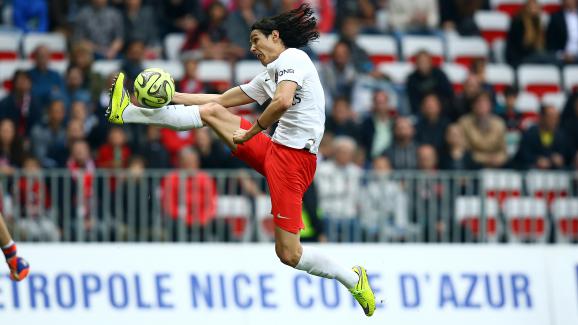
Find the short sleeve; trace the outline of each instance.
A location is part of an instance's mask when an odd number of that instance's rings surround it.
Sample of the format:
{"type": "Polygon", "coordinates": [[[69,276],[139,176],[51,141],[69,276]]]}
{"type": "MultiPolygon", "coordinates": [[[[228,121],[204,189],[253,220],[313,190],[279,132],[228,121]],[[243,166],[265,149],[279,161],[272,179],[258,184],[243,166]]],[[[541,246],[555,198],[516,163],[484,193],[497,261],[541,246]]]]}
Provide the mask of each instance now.
{"type": "Polygon", "coordinates": [[[280,56],[276,66],[276,70],[277,78],[276,82],[277,84],[283,81],[292,81],[296,83],[299,87],[303,86],[305,71],[303,61],[299,52],[291,52],[284,55],[280,56]]]}
{"type": "Polygon", "coordinates": [[[254,100],[260,105],[261,105],[270,98],[269,97],[264,88],[265,78],[266,72],[265,72],[258,75],[254,78],[248,83],[239,86],[244,93],[248,96],[254,100]]]}

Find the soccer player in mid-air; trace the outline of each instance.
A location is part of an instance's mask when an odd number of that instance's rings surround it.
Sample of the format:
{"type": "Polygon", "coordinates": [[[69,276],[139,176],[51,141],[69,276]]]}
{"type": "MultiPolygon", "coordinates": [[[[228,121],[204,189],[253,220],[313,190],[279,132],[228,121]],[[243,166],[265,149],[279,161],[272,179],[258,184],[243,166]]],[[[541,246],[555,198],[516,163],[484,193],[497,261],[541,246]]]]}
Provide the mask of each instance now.
{"type": "Polygon", "coordinates": [[[10,271],[10,278],[14,281],[20,281],[27,277],[29,270],[29,266],[27,261],[17,255],[17,250],[16,245],[13,240],[4,221],[2,214],[0,212],[0,246],[4,255],[10,271]]]}
{"type": "Polygon", "coordinates": [[[151,124],[178,130],[186,130],[208,126],[230,147],[234,155],[245,162],[266,178],[270,192],[275,229],[275,248],[278,258],[285,264],[313,275],[337,280],[348,288],[368,317],[375,311],[375,299],[364,268],[356,265],[352,270],[341,266],[310,247],[303,247],[300,243],[299,231],[305,227],[301,218],[303,194],[312,182],[316,167],[316,154],[324,131],[325,115],[324,92],[315,66],[306,53],[299,49],[319,37],[312,9],[306,4],[296,9],[274,17],[261,19],[253,24],[250,36],[251,51],[266,68],[249,83],[233,88],[221,94],[195,94],[175,93],[172,101],[176,104],[156,109],[144,108],[131,104],[129,94],[124,87],[124,73],[119,73],[112,87],[110,103],[106,114],[109,121],[116,124],[130,123],[151,124]],[[253,124],[230,112],[226,109],[255,102],[262,104],[270,98],[270,103],[253,124]],[[271,138],[262,132],[278,121],[278,126],[271,138]]]}

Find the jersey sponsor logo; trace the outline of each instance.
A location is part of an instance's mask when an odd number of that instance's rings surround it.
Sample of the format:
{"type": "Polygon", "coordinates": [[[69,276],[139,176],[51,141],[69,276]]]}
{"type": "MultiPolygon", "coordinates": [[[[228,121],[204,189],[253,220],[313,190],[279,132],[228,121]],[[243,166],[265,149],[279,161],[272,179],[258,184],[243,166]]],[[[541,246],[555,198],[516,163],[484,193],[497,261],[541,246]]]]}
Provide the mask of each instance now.
{"type": "Polygon", "coordinates": [[[284,74],[293,73],[294,73],[294,69],[284,69],[278,72],[279,76],[280,77],[284,75],[284,74]]]}

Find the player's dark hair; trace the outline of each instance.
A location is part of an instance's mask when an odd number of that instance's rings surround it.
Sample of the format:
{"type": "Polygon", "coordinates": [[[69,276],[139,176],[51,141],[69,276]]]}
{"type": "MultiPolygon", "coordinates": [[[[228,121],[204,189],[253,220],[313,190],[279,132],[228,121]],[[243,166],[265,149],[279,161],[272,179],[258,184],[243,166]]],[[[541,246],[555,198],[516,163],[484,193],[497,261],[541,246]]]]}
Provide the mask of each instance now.
{"type": "Polygon", "coordinates": [[[319,33],[316,28],[317,20],[313,15],[314,11],[309,4],[301,4],[298,8],[278,15],[273,17],[264,18],[259,20],[253,24],[251,30],[259,30],[266,36],[270,35],[275,30],[277,30],[284,45],[289,48],[300,48],[306,46],[309,42],[319,38],[319,33]]]}

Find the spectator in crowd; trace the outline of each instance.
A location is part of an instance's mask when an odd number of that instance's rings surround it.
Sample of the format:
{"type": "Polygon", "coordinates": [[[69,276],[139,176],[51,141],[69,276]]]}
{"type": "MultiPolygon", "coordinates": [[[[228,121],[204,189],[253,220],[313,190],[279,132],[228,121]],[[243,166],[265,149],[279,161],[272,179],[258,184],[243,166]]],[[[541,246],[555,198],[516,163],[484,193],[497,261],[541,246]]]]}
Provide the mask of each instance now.
{"type": "Polygon", "coordinates": [[[245,57],[251,58],[250,48],[250,44],[247,40],[249,39],[252,25],[258,18],[264,15],[257,13],[256,9],[255,0],[239,0],[237,9],[233,12],[229,14],[225,25],[227,29],[227,34],[233,44],[238,47],[243,49],[245,57]]]}
{"type": "Polygon", "coordinates": [[[348,136],[353,138],[357,138],[358,133],[358,129],[356,123],[354,122],[353,115],[349,101],[344,97],[340,97],[335,99],[334,106],[331,112],[331,115],[327,118],[325,126],[326,128],[326,132],[330,133],[336,136],[348,136]]]}
{"type": "Polygon", "coordinates": [[[539,123],[527,129],[523,134],[517,158],[521,168],[554,169],[564,169],[571,160],[571,154],[569,150],[568,142],[559,126],[559,112],[555,107],[546,105],[541,108],[539,123]]]}
{"type": "Polygon", "coordinates": [[[163,34],[176,33],[188,33],[198,27],[198,19],[201,14],[200,0],[172,0],[170,1],[161,1],[161,9],[163,20],[163,34]]]}
{"type": "Polygon", "coordinates": [[[576,63],[578,59],[578,0],[562,0],[562,8],[558,11],[550,15],[549,23],[547,28],[546,39],[546,44],[547,48],[560,62],[568,64],[576,63]]]}
{"type": "Polygon", "coordinates": [[[227,11],[225,6],[219,1],[211,3],[207,11],[207,21],[201,23],[199,27],[193,30],[188,32],[185,42],[182,48],[183,51],[197,51],[203,54],[204,59],[231,60],[237,60],[245,55],[243,48],[237,46],[232,43],[230,38],[227,34],[227,30],[225,24],[227,16],[227,11]]]}
{"type": "Polygon", "coordinates": [[[340,29],[346,24],[347,19],[352,18],[356,20],[358,25],[365,30],[375,30],[376,24],[376,1],[361,0],[335,0],[336,23],[336,27],[340,29]]]}
{"type": "Polygon", "coordinates": [[[393,136],[391,129],[391,125],[390,114],[396,110],[390,107],[388,93],[384,91],[375,91],[373,98],[373,103],[372,114],[368,116],[363,120],[359,129],[359,141],[361,146],[365,151],[366,155],[366,159],[370,160],[380,155],[391,145],[393,136]]]}
{"type": "Polygon", "coordinates": [[[35,126],[31,132],[31,150],[35,157],[38,158],[44,168],[55,168],[59,165],[48,155],[50,149],[58,147],[63,148],[66,146],[67,133],[65,124],[66,110],[63,100],[53,100],[48,107],[47,118],[45,123],[35,126]]]}
{"type": "Polygon", "coordinates": [[[522,129],[522,114],[518,111],[516,107],[516,103],[518,95],[518,89],[512,86],[507,86],[504,91],[504,103],[502,107],[497,106],[498,110],[497,115],[503,119],[506,125],[507,130],[512,131],[518,131],[522,129]]]}
{"type": "Polygon", "coordinates": [[[383,240],[402,240],[408,230],[409,217],[408,219],[408,199],[406,194],[402,189],[399,183],[390,178],[390,174],[392,170],[391,164],[386,157],[380,156],[373,160],[371,172],[365,185],[361,190],[360,210],[361,222],[365,231],[366,240],[370,241],[383,240]]]}
{"type": "Polygon", "coordinates": [[[462,92],[456,96],[453,107],[450,111],[449,116],[452,121],[457,121],[461,117],[466,114],[470,113],[472,109],[472,103],[474,99],[478,95],[483,91],[480,78],[474,74],[469,74],[464,83],[462,92]]]}
{"type": "Polygon", "coordinates": [[[127,166],[127,173],[120,178],[117,189],[122,194],[118,195],[113,195],[112,213],[115,214],[116,223],[114,229],[115,239],[132,241],[134,240],[143,241],[150,241],[161,236],[160,229],[156,229],[153,220],[154,216],[153,211],[153,202],[155,189],[152,183],[152,178],[146,174],[146,161],[140,156],[134,155],[130,157],[127,166]],[[118,216],[118,212],[123,213],[118,216]]]}
{"type": "Polygon", "coordinates": [[[574,93],[573,95],[569,97],[563,109],[560,120],[560,126],[566,137],[569,141],[570,149],[572,153],[578,151],[578,93],[574,93]]]}
{"type": "Polygon", "coordinates": [[[417,152],[418,168],[423,173],[423,177],[416,179],[413,188],[415,192],[414,197],[414,205],[417,207],[414,210],[414,221],[421,225],[421,238],[428,242],[440,241],[444,239],[445,234],[447,237],[448,227],[446,224],[449,220],[444,220],[442,213],[442,199],[446,193],[445,185],[436,174],[438,167],[438,160],[435,148],[429,145],[423,145],[418,148],[417,152]]]}
{"type": "Polygon", "coordinates": [[[24,175],[20,176],[17,189],[18,193],[14,196],[20,199],[18,203],[20,215],[17,222],[18,232],[28,241],[58,241],[60,236],[59,229],[50,216],[51,198],[45,182],[40,163],[38,160],[32,157],[28,157],[24,159],[23,166],[24,175]]]}
{"type": "Polygon", "coordinates": [[[338,41],[335,45],[332,52],[332,60],[323,64],[320,70],[320,75],[325,93],[326,99],[326,107],[333,107],[333,99],[340,96],[350,97],[354,83],[359,75],[358,71],[355,67],[354,62],[351,57],[351,50],[350,43],[345,41],[338,41]]]}
{"type": "Polygon", "coordinates": [[[114,59],[118,58],[123,46],[124,38],[124,28],[122,16],[118,10],[107,6],[107,0],[91,0],[90,4],[86,5],[80,10],[76,16],[74,26],[74,35],[73,39],[74,43],[81,41],[86,41],[93,49],[96,59],[114,59]]]}
{"type": "MultiPolygon", "coordinates": [[[[70,210],[71,216],[59,215],[60,219],[69,218],[68,222],[70,227],[69,232],[71,231],[74,239],[78,239],[77,234],[79,228],[83,229],[86,233],[94,229],[98,229],[98,225],[96,222],[96,216],[93,215],[94,211],[93,198],[96,193],[93,190],[93,183],[95,180],[95,164],[92,158],[89,146],[87,142],[83,140],[76,140],[70,144],[69,156],[67,160],[66,165],[72,179],[70,194],[70,210]]],[[[63,219],[59,224],[66,224],[63,219]]],[[[67,194],[63,193],[62,198],[67,194]]],[[[64,209],[59,209],[59,211],[64,211],[64,209]]],[[[65,234],[68,231],[64,229],[65,234]]]]}
{"type": "Polygon", "coordinates": [[[46,0],[30,0],[26,1],[14,1],[13,6],[14,26],[16,27],[25,33],[32,32],[47,32],[49,27],[49,21],[48,8],[46,0]]]}
{"type": "Polygon", "coordinates": [[[64,89],[64,83],[61,75],[56,71],[49,68],[50,58],[51,55],[50,50],[46,45],[39,45],[34,51],[32,56],[34,61],[34,67],[28,72],[32,81],[32,95],[43,101],[47,101],[52,95],[61,93],[64,89]]]}
{"type": "Polygon", "coordinates": [[[70,156],[70,152],[72,144],[79,141],[84,141],[85,138],[84,133],[83,125],[82,121],[76,120],[70,120],[67,126],[66,141],[64,144],[57,142],[53,143],[49,148],[47,152],[47,161],[54,161],[57,167],[61,168],[66,166],[67,160],[70,156]]]}
{"type": "Polygon", "coordinates": [[[198,67],[198,63],[197,59],[193,56],[189,56],[184,59],[184,75],[182,79],[178,82],[177,87],[180,92],[189,93],[205,93],[205,88],[203,83],[198,77],[197,69],[198,67]]]}
{"type": "Polygon", "coordinates": [[[511,65],[515,67],[522,63],[547,63],[547,57],[544,52],[545,48],[545,41],[541,17],[541,9],[538,0],[527,0],[527,2],[514,18],[511,22],[506,41],[506,61],[511,65]]]}
{"type": "Polygon", "coordinates": [[[5,119],[13,120],[13,124],[18,126],[17,133],[20,136],[28,135],[31,129],[40,122],[42,115],[42,101],[31,93],[32,83],[29,74],[22,70],[17,70],[14,74],[12,80],[12,89],[9,94],[0,101],[0,120],[5,119]]]}
{"type": "Polygon", "coordinates": [[[176,166],[178,162],[178,155],[181,150],[186,147],[193,146],[196,144],[196,134],[194,130],[179,131],[163,128],[160,132],[160,140],[166,150],[169,154],[170,160],[173,165],[176,166]]]}
{"type": "Polygon", "coordinates": [[[98,100],[101,92],[102,92],[104,83],[103,76],[96,72],[92,71],[94,56],[93,52],[89,44],[85,42],[80,42],[73,45],[70,56],[70,66],[79,68],[82,72],[83,76],[83,83],[82,88],[89,90],[92,100],[94,101],[98,100]]]}
{"type": "Polygon", "coordinates": [[[139,155],[144,159],[146,164],[148,168],[168,168],[171,166],[168,152],[163,145],[160,140],[160,128],[156,126],[148,125],[146,130],[145,141],[136,150],[139,155]]]}
{"type": "Polygon", "coordinates": [[[394,31],[423,34],[429,34],[438,26],[440,18],[438,8],[438,4],[436,0],[389,0],[389,19],[391,27],[394,31]]]}
{"type": "Polygon", "coordinates": [[[476,166],[473,160],[471,153],[466,145],[464,132],[460,126],[457,124],[452,124],[447,127],[445,137],[445,144],[440,155],[440,169],[447,170],[453,170],[457,171],[474,169],[476,166]]]}
{"type": "Polygon", "coordinates": [[[84,135],[87,137],[91,134],[92,130],[97,126],[98,122],[98,118],[93,114],[92,109],[88,107],[86,102],[82,101],[75,101],[71,103],[70,116],[70,120],[80,120],[83,124],[84,135]]]}
{"type": "Polygon", "coordinates": [[[425,50],[423,50],[416,54],[416,70],[409,75],[407,81],[407,90],[410,103],[411,113],[417,115],[419,111],[420,105],[425,95],[429,93],[436,93],[439,97],[443,107],[449,107],[453,100],[454,95],[452,86],[446,75],[441,69],[434,67],[431,55],[425,50]]]}
{"type": "Polygon", "coordinates": [[[474,99],[473,103],[472,112],[460,118],[458,122],[464,132],[467,146],[472,152],[473,160],[484,167],[489,168],[499,168],[504,166],[508,158],[507,154],[505,137],[506,129],[504,122],[498,117],[492,113],[492,103],[490,94],[486,92],[482,92],[474,99]]]}
{"type": "Polygon", "coordinates": [[[457,0],[448,0],[444,1],[439,1],[439,11],[442,29],[447,32],[453,33],[457,32],[460,36],[475,36],[479,35],[479,29],[474,19],[476,11],[489,9],[486,0],[471,0],[467,1],[457,0]]]}
{"type": "Polygon", "coordinates": [[[143,5],[142,0],[124,0],[124,6],[123,17],[125,34],[124,39],[128,42],[132,42],[138,40],[143,42],[145,46],[145,56],[148,58],[158,58],[161,52],[160,41],[160,37],[158,29],[157,16],[152,7],[145,5],[143,5]]]}
{"type": "Polygon", "coordinates": [[[447,128],[449,124],[449,120],[442,114],[442,107],[437,95],[432,93],[425,96],[422,102],[421,111],[416,127],[417,132],[416,135],[416,141],[421,144],[428,144],[433,146],[438,152],[442,149],[447,128]]]}
{"type": "Polygon", "coordinates": [[[361,184],[362,169],[353,163],[354,154],[357,148],[354,140],[349,137],[342,136],[335,138],[333,142],[334,152],[333,158],[319,163],[315,180],[317,187],[319,199],[319,206],[322,211],[325,232],[329,241],[343,241],[347,242],[358,241],[361,236],[357,208],[361,184]]]}
{"type": "Polygon", "coordinates": [[[200,166],[198,153],[190,147],[185,147],[179,153],[179,170],[172,172],[163,178],[161,185],[161,204],[166,215],[173,221],[172,234],[173,239],[181,238],[179,235],[179,228],[184,227],[184,232],[187,240],[193,235],[192,240],[208,240],[211,235],[211,231],[214,223],[216,212],[217,194],[215,181],[207,174],[199,170],[200,166]]]}
{"type": "Polygon", "coordinates": [[[77,67],[72,66],[67,69],[66,74],[66,86],[62,95],[66,106],[69,111],[73,101],[80,101],[85,102],[88,106],[91,102],[91,97],[90,93],[88,89],[84,88],[84,77],[83,73],[81,69],[77,67]]]}
{"type": "Polygon", "coordinates": [[[391,163],[394,170],[412,170],[417,168],[417,148],[418,146],[414,138],[415,130],[413,125],[409,118],[405,117],[399,117],[395,119],[394,128],[394,141],[392,144],[383,154],[391,163]]]}
{"type": "Polygon", "coordinates": [[[126,135],[123,129],[119,127],[113,127],[108,134],[108,141],[99,148],[96,158],[96,166],[99,168],[106,168],[111,169],[126,168],[129,159],[131,155],[131,150],[127,144],[127,140],[126,135]]]}
{"type": "Polygon", "coordinates": [[[0,175],[11,175],[14,173],[15,169],[21,167],[24,157],[23,139],[17,135],[13,121],[9,119],[4,119],[0,121],[0,175]]]}
{"type": "Polygon", "coordinates": [[[339,37],[340,35],[341,40],[347,43],[350,51],[351,61],[354,65],[358,72],[365,73],[369,73],[373,69],[373,65],[366,51],[360,46],[356,43],[360,34],[360,28],[361,28],[359,19],[352,17],[345,18],[341,27],[339,37]]]}
{"type": "Polygon", "coordinates": [[[213,137],[209,128],[201,128],[196,130],[197,149],[199,154],[200,164],[201,168],[206,169],[222,169],[228,167],[229,158],[229,154],[225,151],[225,147],[218,141],[214,141],[213,137]]]}
{"type": "Polygon", "coordinates": [[[145,57],[145,43],[140,40],[133,40],[128,44],[126,48],[125,57],[121,66],[121,70],[125,72],[128,79],[127,84],[133,84],[138,74],[144,70],[143,62],[145,57]]]}

